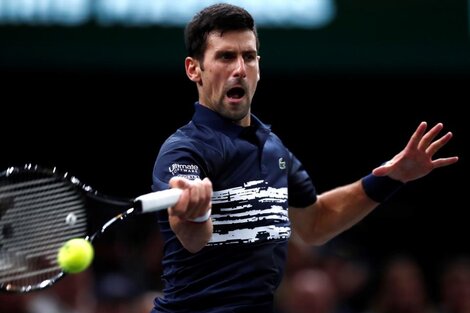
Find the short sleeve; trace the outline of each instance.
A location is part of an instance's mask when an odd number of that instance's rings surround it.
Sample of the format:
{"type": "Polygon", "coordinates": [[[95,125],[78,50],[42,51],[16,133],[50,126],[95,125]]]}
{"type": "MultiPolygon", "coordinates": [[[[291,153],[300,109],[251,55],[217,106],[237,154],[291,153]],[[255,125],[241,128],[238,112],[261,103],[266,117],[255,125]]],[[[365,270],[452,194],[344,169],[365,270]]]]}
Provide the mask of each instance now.
{"type": "Polygon", "coordinates": [[[290,152],[290,164],[288,182],[288,192],[289,206],[293,207],[302,208],[310,205],[316,202],[317,198],[316,190],[310,176],[305,169],[300,161],[290,152]]]}
{"type": "Polygon", "coordinates": [[[170,137],[162,146],[155,162],[153,170],[152,181],[152,190],[155,191],[167,189],[169,180],[173,177],[184,177],[191,180],[202,179],[206,176],[203,174],[205,165],[200,155],[190,141],[186,140],[179,140],[175,137],[170,137]]]}

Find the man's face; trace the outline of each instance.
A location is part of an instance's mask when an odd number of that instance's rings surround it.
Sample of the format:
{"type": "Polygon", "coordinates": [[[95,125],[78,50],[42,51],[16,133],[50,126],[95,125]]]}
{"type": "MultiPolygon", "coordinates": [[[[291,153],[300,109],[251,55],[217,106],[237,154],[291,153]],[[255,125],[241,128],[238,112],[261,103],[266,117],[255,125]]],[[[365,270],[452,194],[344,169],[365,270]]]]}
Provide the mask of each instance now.
{"type": "Polygon", "coordinates": [[[203,64],[200,64],[200,80],[198,81],[199,101],[204,105],[242,126],[248,126],[250,122],[249,114],[252,100],[260,77],[259,64],[259,58],[256,47],[256,38],[254,33],[248,29],[241,31],[229,31],[222,34],[219,32],[213,32],[208,35],[207,40],[207,48],[204,55],[203,64]]]}

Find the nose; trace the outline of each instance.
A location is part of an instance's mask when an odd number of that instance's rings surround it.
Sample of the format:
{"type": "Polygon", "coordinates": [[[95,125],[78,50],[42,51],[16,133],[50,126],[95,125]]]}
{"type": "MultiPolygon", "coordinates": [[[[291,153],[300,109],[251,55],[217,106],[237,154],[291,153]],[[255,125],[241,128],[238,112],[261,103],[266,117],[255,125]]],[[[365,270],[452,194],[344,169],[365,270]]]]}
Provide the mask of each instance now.
{"type": "Polygon", "coordinates": [[[235,69],[234,76],[237,77],[242,77],[242,78],[246,77],[246,66],[243,57],[238,57],[235,65],[235,69]]]}

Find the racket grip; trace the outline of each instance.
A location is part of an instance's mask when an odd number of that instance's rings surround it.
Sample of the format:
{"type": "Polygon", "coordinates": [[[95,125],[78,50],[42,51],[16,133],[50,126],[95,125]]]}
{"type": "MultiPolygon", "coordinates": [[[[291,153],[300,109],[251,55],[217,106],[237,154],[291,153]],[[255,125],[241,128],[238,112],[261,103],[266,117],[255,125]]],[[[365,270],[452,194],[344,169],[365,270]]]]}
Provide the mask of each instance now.
{"type": "Polygon", "coordinates": [[[177,203],[182,192],[182,190],[178,188],[170,188],[170,189],[154,192],[142,195],[136,198],[134,202],[138,203],[141,210],[141,213],[145,213],[157,211],[170,207],[177,203]]]}

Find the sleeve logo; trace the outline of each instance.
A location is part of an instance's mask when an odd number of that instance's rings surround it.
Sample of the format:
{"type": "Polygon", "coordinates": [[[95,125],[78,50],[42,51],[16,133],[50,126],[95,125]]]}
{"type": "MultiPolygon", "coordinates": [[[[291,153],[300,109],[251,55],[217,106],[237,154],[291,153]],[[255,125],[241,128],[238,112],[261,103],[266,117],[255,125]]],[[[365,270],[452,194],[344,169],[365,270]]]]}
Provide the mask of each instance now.
{"type": "Polygon", "coordinates": [[[169,167],[169,171],[173,176],[177,176],[184,177],[190,179],[194,179],[199,178],[200,174],[200,171],[198,166],[193,164],[184,164],[174,163],[169,167]]]}

